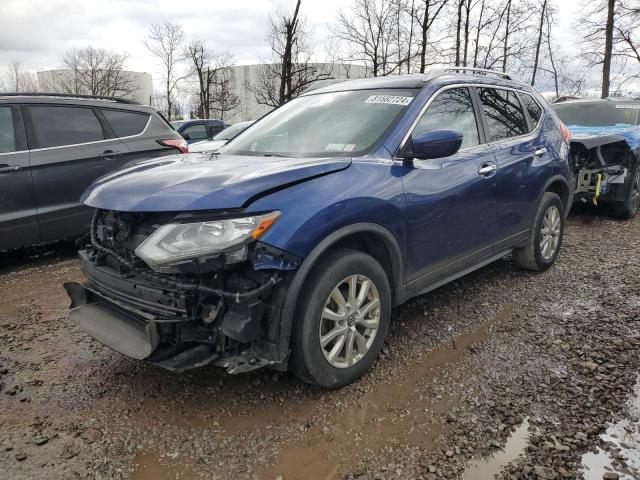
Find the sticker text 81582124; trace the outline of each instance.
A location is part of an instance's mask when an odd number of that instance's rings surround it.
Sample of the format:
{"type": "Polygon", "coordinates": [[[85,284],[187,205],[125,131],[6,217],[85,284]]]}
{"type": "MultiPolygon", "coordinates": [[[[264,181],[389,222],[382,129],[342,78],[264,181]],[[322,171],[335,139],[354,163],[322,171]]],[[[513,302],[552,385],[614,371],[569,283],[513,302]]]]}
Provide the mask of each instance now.
{"type": "Polygon", "coordinates": [[[372,95],[365,100],[365,103],[388,104],[405,106],[409,104],[414,97],[407,96],[381,95],[372,95]]]}

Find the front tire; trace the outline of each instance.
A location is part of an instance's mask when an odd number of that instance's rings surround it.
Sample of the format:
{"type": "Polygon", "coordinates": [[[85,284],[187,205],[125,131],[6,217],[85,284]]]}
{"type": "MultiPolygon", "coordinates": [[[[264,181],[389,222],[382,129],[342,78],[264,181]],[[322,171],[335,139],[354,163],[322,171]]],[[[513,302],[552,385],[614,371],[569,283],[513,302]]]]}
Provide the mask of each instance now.
{"type": "Polygon", "coordinates": [[[388,331],[391,309],[391,293],[388,278],[382,266],[372,257],[364,253],[347,249],[337,249],[328,252],[313,269],[305,283],[304,292],[297,305],[292,343],[291,371],[301,380],[324,388],[335,389],[355,381],[369,369],[381,350],[388,331]]]}
{"type": "Polygon", "coordinates": [[[545,191],[532,224],[533,236],[528,245],[513,252],[513,260],[518,267],[528,270],[544,272],[554,264],[561,247],[564,230],[565,215],[563,202],[557,194],[545,191]]]}
{"type": "Polygon", "coordinates": [[[638,161],[632,169],[629,181],[623,186],[624,190],[624,200],[615,205],[614,208],[616,214],[619,218],[627,220],[634,218],[637,214],[640,207],[640,161],[638,161]]]}

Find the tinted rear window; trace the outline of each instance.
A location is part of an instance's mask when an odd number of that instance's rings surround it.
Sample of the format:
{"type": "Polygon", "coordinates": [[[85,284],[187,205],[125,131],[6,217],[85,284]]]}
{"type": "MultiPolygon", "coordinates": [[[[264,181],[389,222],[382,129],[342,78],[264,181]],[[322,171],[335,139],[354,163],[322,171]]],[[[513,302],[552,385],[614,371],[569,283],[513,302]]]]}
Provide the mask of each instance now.
{"type": "Polygon", "coordinates": [[[29,106],[28,111],[34,130],[36,148],[43,148],[99,141],[104,139],[102,127],[91,108],[59,106],[29,106]]]}
{"type": "Polygon", "coordinates": [[[141,134],[147,124],[149,118],[149,114],[118,110],[109,110],[103,109],[102,112],[113,130],[117,137],[124,137],[141,134]]]}
{"type": "Polygon", "coordinates": [[[542,113],[542,109],[538,103],[531,95],[528,94],[520,93],[523,104],[529,115],[532,121],[532,128],[535,129],[541,117],[542,113]]]}
{"type": "Polygon", "coordinates": [[[0,109],[0,153],[12,152],[16,150],[16,144],[13,120],[12,111],[11,107],[3,106],[0,109]]]}
{"type": "Polygon", "coordinates": [[[483,109],[489,130],[489,135],[492,141],[516,137],[528,133],[528,127],[523,109],[516,95],[513,91],[500,89],[488,88],[480,88],[479,93],[483,109]]]}

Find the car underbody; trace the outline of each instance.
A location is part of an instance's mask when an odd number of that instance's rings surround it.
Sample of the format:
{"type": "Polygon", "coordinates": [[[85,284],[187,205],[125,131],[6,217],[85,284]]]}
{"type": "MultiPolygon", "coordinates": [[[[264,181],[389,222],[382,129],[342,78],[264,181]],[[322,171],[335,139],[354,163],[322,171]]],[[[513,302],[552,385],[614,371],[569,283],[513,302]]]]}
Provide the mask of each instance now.
{"type": "Polygon", "coordinates": [[[90,234],[79,254],[86,279],[85,284],[67,283],[65,287],[72,301],[72,316],[82,327],[103,344],[133,358],[145,360],[171,370],[181,371],[209,364],[225,367],[231,373],[239,373],[266,366],[285,369],[288,349],[281,330],[280,316],[290,272],[299,266],[300,260],[296,257],[259,242],[245,246],[232,253],[223,253],[173,266],[159,274],[134,255],[135,248],[150,235],[158,224],[192,219],[194,214],[161,214],[129,213],[97,210],[92,223],[90,234]]]}

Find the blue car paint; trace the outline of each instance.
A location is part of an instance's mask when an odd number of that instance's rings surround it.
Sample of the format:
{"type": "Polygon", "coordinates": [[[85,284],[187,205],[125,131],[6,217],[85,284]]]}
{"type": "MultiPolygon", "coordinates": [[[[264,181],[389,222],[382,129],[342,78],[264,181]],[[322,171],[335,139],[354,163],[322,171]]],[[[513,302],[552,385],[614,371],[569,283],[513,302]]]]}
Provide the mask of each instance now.
{"type": "Polygon", "coordinates": [[[502,248],[522,246],[528,241],[532,219],[545,188],[555,180],[568,189],[570,174],[566,154],[561,155],[562,138],[552,113],[543,100],[528,87],[493,78],[488,82],[476,77],[454,75],[425,82],[415,76],[349,82],[329,86],[313,93],[361,88],[423,88],[367,155],[350,159],[295,159],[199,155],[149,162],[102,179],[85,193],[84,202],[93,207],[125,211],[176,211],[244,209],[248,214],[280,209],[282,215],[262,238],[262,242],[304,259],[327,237],[345,227],[368,224],[381,226],[390,233],[397,244],[405,274],[399,281],[411,290],[428,281],[434,281],[453,265],[463,267],[501,252],[502,248]],[[499,143],[487,142],[445,159],[405,162],[395,157],[405,136],[429,99],[442,87],[453,84],[504,86],[530,92],[539,99],[544,110],[539,129],[522,137],[499,143]],[[488,177],[478,176],[478,168],[486,162],[496,163],[498,172],[488,177]],[[537,158],[533,152],[546,147],[547,153],[537,158]]]}

